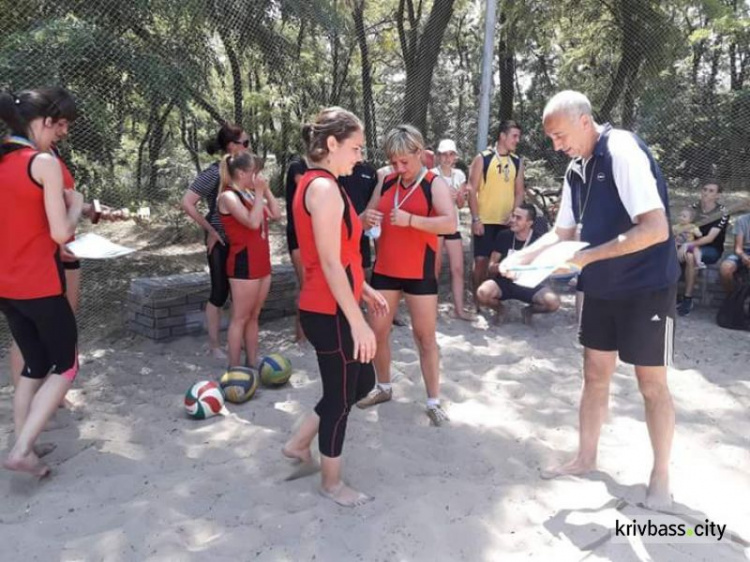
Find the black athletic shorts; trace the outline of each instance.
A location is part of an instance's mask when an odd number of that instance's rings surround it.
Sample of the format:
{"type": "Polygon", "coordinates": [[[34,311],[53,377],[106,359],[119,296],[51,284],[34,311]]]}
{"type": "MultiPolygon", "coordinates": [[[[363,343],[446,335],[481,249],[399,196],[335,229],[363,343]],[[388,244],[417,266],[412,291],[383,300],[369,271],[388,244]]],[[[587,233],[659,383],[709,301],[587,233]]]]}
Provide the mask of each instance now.
{"type": "Polygon", "coordinates": [[[580,343],[587,348],[603,351],[618,351],[621,361],[638,366],[670,366],[673,358],[674,330],[677,285],[667,288],[624,299],[611,300],[597,298],[585,293],[579,333],[580,343]]]}
{"type": "Polygon", "coordinates": [[[437,295],[438,291],[438,285],[437,280],[434,276],[424,279],[408,279],[392,277],[373,272],[371,277],[370,284],[375,290],[381,290],[402,291],[406,294],[417,295],[437,295]]]}
{"type": "Polygon", "coordinates": [[[475,258],[480,257],[489,258],[492,252],[495,248],[495,240],[499,233],[510,228],[506,225],[496,224],[484,224],[484,234],[481,236],[472,235],[473,245],[473,254],[475,258]]]}
{"type": "Polygon", "coordinates": [[[500,301],[511,300],[518,300],[528,304],[532,304],[533,298],[544,286],[540,285],[530,288],[518,285],[508,278],[501,276],[496,276],[491,279],[498,285],[501,292],[500,301]]]}
{"type": "Polygon", "coordinates": [[[61,375],[73,382],[78,370],[77,349],[77,327],[75,317],[68,301],[64,295],[50,297],[22,300],[0,298],[0,311],[6,316],[11,333],[21,352],[25,362],[22,376],[34,379],[42,379],[51,373],[61,375]]]}
{"type": "Polygon", "coordinates": [[[458,231],[455,232],[450,234],[440,234],[439,236],[444,239],[447,240],[461,240],[461,233],[458,231]]]}
{"type": "Polygon", "coordinates": [[[210,291],[209,302],[218,308],[222,308],[229,297],[230,291],[227,268],[227,263],[229,250],[227,242],[223,244],[216,242],[210,253],[207,253],[211,286],[210,291]]]}
{"type": "Polygon", "coordinates": [[[81,264],[80,260],[76,260],[74,261],[63,261],[62,263],[64,271],[65,270],[77,270],[81,268],[81,264]]]}

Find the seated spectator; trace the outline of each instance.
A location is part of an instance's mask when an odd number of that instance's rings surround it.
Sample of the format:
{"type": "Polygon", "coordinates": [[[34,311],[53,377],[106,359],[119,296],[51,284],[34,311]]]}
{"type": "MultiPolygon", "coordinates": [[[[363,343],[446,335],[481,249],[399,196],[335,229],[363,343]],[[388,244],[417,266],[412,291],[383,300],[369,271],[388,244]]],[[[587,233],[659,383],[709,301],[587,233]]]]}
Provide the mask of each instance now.
{"type": "MultiPolygon", "coordinates": [[[[721,192],[721,186],[715,182],[707,182],[701,189],[700,200],[692,205],[696,213],[693,221],[698,227],[703,235],[691,243],[694,248],[700,248],[702,262],[707,265],[713,264],[718,262],[723,252],[727,228],[729,223],[729,216],[725,207],[718,202],[721,192]]],[[[678,306],[678,314],[684,316],[690,313],[693,307],[693,292],[697,276],[698,264],[693,253],[685,253],[680,259],[684,264],[685,288],[684,298],[678,306]]]]}
{"type": "Polygon", "coordinates": [[[731,294],[734,289],[734,277],[737,272],[745,272],[750,271],[750,214],[746,214],[738,218],[734,227],[735,237],[734,252],[726,257],[722,262],[720,268],[720,274],[722,285],[727,294],[731,294]]]}
{"type": "Polygon", "coordinates": [[[524,322],[529,323],[533,314],[555,312],[560,307],[560,299],[552,290],[542,284],[532,288],[525,287],[518,285],[511,280],[499,274],[499,265],[501,261],[516,251],[520,251],[538,239],[541,235],[533,229],[537,216],[535,207],[527,203],[522,203],[511,213],[509,230],[499,232],[493,244],[488,270],[490,277],[479,286],[477,296],[480,304],[494,308],[500,313],[501,301],[512,300],[518,300],[528,304],[523,312],[524,322]]]}
{"type": "Polygon", "coordinates": [[[672,228],[679,259],[682,264],[685,260],[686,254],[692,254],[698,270],[706,267],[701,258],[701,247],[691,244],[703,235],[700,230],[693,221],[696,214],[694,208],[685,208],[679,214],[677,224],[674,224],[672,228]]]}

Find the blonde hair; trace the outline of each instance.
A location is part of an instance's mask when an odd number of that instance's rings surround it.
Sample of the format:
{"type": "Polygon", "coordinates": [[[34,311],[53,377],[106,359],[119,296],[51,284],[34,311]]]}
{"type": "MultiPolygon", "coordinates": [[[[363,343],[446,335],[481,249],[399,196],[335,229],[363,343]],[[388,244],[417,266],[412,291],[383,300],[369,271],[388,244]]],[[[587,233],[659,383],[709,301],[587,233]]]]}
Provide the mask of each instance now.
{"type": "Polygon", "coordinates": [[[387,133],[383,142],[383,148],[388,158],[401,155],[412,154],[424,149],[424,140],[422,135],[416,127],[408,124],[403,124],[394,128],[387,133]]]}
{"type": "Polygon", "coordinates": [[[242,170],[248,172],[258,172],[264,169],[264,160],[258,155],[247,152],[243,152],[233,157],[230,153],[221,158],[219,168],[220,176],[219,193],[232,188],[233,179],[236,177],[237,170],[242,170]]]}
{"type": "Polygon", "coordinates": [[[331,135],[340,143],[364,128],[358,117],[349,111],[340,107],[334,106],[323,109],[318,113],[312,122],[304,125],[301,132],[303,140],[306,146],[306,155],[311,162],[318,162],[324,159],[329,153],[327,142],[331,135]]]}

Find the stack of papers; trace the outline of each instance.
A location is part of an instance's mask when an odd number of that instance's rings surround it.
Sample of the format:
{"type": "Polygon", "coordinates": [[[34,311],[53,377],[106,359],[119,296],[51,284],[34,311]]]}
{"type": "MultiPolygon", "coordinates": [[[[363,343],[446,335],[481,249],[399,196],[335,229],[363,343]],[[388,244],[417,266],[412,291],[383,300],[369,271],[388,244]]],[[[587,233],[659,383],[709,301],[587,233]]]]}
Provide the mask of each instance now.
{"type": "Polygon", "coordinates": [[[556,270],[565,267],[568,261],[572,259],[575,253],[589,245],[587,242],[565,241],[556,244],[546,249],[540,254],[529,265],[513,265],[513,261],[512,257],[506,258],[512,262],[507,265],[507,270],[517,274],[515,281],[516,284],[524,287],[533,288],[537,286],[545,280],[556,270]]]}
{"type": "Polygon", "coordinates": [[[109,259],[123,256],[134,252],[135,250],[112,242],[101,236],[91,233],[86,233],[67,244],[67,249],[81,259],[109,259]]]}

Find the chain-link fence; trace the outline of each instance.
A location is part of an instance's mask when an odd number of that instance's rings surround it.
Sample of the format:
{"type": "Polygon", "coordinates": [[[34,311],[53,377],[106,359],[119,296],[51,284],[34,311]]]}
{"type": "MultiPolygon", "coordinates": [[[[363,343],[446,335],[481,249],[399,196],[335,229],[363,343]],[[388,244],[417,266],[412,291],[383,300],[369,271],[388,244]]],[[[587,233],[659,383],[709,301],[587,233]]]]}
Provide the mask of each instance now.
{"type": "MultiPolygon", "coordinates": [[[[201,270],[205,265],[202,235],[178,207],[180,198],[195,175],[212,161],[202,148],[224,120],[243,125],[255,150],[266,158],[277,190],[282,188],[281,174],[291,155],[300,151],[299,129],[321,106],[340,105],[355,111],[366,122],[368,157],[377,163],[382,157],[377,144],[383,133],[398,122],[409,121],[422,128],[430,146],[447,136],[455,139],[465,163],[472,157],[476,143],[484,2],[465,0],[405,1],[327,0],[140,0],[129,1],[33,0],[21,3],[3,2],[0,23],[0,86],[14,91],[57,83],[73,91],[83,112],[61,150],[83,195],[116,207],[150,208],[151,219],[83,227],[140,250],[129,257],[109,262],[84,262],[80,322],[83,339],[123,329],[125,295],[131,278],[201,270]]],[[[528,158],[527,186],[557,187],[567,159],[553,152],[541,129],[540,113],[547,98],[561,88],[576,88],[590,96],[600,120],[635,129],[653,148],[673,188],[688,189],[713,176],[730,189],[742,188],[750,170],[750,95],[747,85],[750,62],[748,7],[742,2],[615,0],[606,3],[589,0],[527,1],[505,0],[499,4],[493,68],[495,84],[490,131],[501,118],[515,118],[525,126],[520,152],[528,158]]],[[[286,260],[283,227],[275,231],[274,260],[286,260]]]]}

